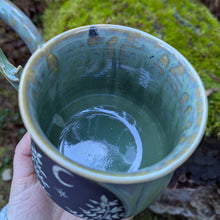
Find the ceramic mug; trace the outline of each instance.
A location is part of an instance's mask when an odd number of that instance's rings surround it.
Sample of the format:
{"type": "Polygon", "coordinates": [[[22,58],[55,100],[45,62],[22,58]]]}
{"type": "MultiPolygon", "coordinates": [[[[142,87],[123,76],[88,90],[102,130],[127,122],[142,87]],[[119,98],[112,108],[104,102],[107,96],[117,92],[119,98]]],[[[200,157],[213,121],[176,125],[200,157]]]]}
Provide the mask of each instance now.
{"type": "Polygon", "coordinates": [[[79,217],[86,219],[121,219],[136,215],[156,200],[166,187],[175,169],[187,160],[197,147],[204,133],[207,117],[207,101],[205,91],[199,76],[189,62],[177,51],[166,43],[149,34],[132,28],[115,25],[97,25],[81,27],[65,32],[44,43],[40,34],[28,18],[17,8],[7,0],[2,0],[0,6],[0,16],[7,23],[22,37],[33,54],[23,69],[13,67],[7,60],[1,50],[0,57],[0,69],[3,74],[15,88],[19,88],[19,105],[22,118],[25,126],[32,136],[32,157],[36,173],[43,188],[52,199],[65,210],[79,217]]]}

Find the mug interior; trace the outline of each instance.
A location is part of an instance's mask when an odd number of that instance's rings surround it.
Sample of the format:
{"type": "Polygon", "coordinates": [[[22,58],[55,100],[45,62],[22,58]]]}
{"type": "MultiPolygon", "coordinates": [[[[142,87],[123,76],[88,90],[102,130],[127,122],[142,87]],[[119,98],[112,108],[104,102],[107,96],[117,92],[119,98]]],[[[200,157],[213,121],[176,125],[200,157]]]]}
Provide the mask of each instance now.
{"type": "MultiPolygon", "coordinates": [[[[186,59],[170,46],[150,35],[133,29],[117,26],[97,25],[73,30],[60,35],[48,42],[39,50],[32,57],[25,68],[23,79],[25,85],[22,92],[28,103],[26,107],[32,122],[40,134],[48,139],[54,149],[58,149],[62,133],[74,115],[84,127],[89,126],[91,115],[87,117],[85,112],[85,117],[80,118],[80,112],[89,108],[94,116],[95,111],[100,112],[98,121],[91,129],[89,134],[85,132],[79,134],[78,139],[84,140],[88,144],[88,136],[97,137],[101,141],[102,136],[110,137],[109,142],[116,140],[120,135],[124,136],[118,149],[113,148],[111,152],[125,152],[127,161],[133,154],[141,153],[141,162],[134,172],[143,172],[149,167],[168,157],[172,160],[187,151],[204,132],[205,116],[205,104],[204,89],[200,80],[195,71],[186,59]],[[111,129],[111,125],[103,117],[110,114],[115,115],[114,105],[121,109],[117,112],[117,116],[128,121],[131,128],[136,124],[135,131],[129,136],[128,128],[123,127],[126,123],[116,126],[111,129]],[[137,134],[142,141],[141,149],[134,148],[128,152],[123,144],[128,145],[130,140],[137,144],[137,140],[131,138],[137,134]],[[96,134],[91,134],[96,128],[96,134]],[[120,133],[121,128],[124,133],[120,133]]],[[[68,127],[73,132],[79,132],[76,128],[80,124],[74,123],[68,127]]],[[[98,146],[93,144],[91,150],[98,148],[99,153],[103,146],[98,146]]],[[[117,173],[117,169],[108,171],[117,173]]],[[[136,163],[134,158],[131,158],[132,162],[136,163]]],[[[118,156],[118,161],[122,160],[118,156]]]]}

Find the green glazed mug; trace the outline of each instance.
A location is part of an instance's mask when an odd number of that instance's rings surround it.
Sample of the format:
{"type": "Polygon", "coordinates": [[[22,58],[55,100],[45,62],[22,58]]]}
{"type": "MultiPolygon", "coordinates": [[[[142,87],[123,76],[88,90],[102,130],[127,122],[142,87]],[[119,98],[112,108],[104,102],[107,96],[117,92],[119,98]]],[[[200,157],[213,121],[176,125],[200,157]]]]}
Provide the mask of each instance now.
{"type": "Polygon", "coordinates": [[[43,188],[52,199],[65,210],[79,217],[86,219],[121,219],[136,215],[156,200],[166,187],[175,169],[187,160],[197,147],[204,133],[207,119],[207,101],[205,91],[199,76],[189,62],[177,51],[166,43],[149,34],[132,28],[115,25],[97,25],[81,27],[68,31],[57,36],[45,43],[36,28],[26,16],[10,2],[6,0],[2,0],[0,6],[0,15],[3,20],[16,30],[29,47],[33,54],[23,69],[13,67],[7,60],[1,50],[0,57],[0,69],[3,74],[15,88],[19,88],[19,106],[23,121],[32,138],[32,157],[36,173],[43,188]]]}

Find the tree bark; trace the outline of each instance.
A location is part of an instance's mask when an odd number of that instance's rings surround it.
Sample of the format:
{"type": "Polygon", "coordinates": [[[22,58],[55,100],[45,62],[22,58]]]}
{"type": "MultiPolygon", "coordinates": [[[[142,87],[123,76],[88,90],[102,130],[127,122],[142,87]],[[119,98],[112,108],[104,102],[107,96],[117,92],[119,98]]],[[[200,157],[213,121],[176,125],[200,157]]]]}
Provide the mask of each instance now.
{"type": "Polygon", "coordinates": [[[189,219],[218,220],[220,220],[220,140],[216,139],[208,139],[202,141],[196,151],[181,167],[177,169],[168,187],[158,201],[151,205],[150,210],[158,214],[167,214],[183,216],[189,219]]]}
{"type": "Polygon", "coordinates": [[[220,194],[219,190],[216,186],[208,185],[206,186],[201,186],[197,188],[191,189],[187,188],[171,189],[167,189],[157,202],[150,206],[150,210],[155,213],[163,215],[164,214],[183,216],[190,220],[200,219],[207,220],[220,220],[220,194]]]}
{"type": "Polygon", "coordinates": [[[205,4],[214,15],[220,20],[220,0],[200,0],[201,2],[205,4]]]}

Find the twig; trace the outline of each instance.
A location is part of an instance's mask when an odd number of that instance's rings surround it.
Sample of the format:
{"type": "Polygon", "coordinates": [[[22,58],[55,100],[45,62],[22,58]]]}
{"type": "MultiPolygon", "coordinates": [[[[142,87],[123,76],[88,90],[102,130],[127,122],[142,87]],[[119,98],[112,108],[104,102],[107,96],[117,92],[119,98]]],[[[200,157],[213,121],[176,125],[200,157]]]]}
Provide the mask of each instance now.
{"type": "Polygon", "coordinates": [[[206,91],[206,96],[208,97],[209,96],[214,92],[218,92],[220,90],[217,88],[212,88],[207,90],[206,91]]]}
{"type": "Polygon", "coordinates": [[[216,76],[213,74],[207,72],[208,75],[217,82],[219,82],[220,84],[220,78],[216,76]]]}

